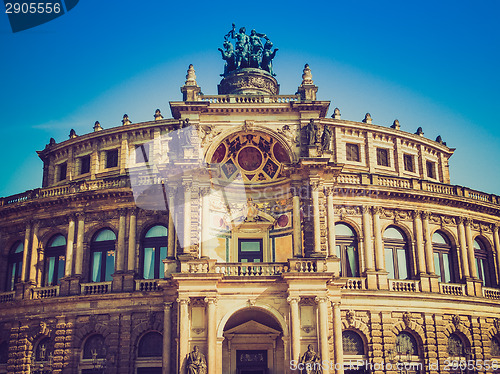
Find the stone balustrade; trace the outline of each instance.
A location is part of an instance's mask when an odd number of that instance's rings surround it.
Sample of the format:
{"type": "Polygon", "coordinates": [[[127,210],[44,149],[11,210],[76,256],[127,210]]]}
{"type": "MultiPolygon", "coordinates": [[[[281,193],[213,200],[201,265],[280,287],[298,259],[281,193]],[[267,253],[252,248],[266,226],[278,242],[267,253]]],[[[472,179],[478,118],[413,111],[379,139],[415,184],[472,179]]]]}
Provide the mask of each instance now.
{"type": "Polygon", "coordinates": [[[159,285],[159,280],[155,279],[147,279],[149,280],[143,279],[139,279],[135,281],[135,290],[141,292],[159,291],[161,288],[159,285]]]}
{"type": "Polygon", "coordinates": [[[271,276],[280,275],[289,271],[287,263],[222,263],[220,264],[216,264],[215,268],[215,272],[227,276],[271,276]]]}
{"type": "Polygon", "coordinates": [[[14,291],[8,291],[10,292],[6,292],[0,293],[0,303],[3,303],[10,302],[14,301],[15,293],[14,291]]]}
{"type": "Polygon", "coordinates": [[[391,291],[404,292],[420,292],[420,281],[418,280],[400,280],[390,279],[392,280],[388,280],[389,284],[389,290],[391,291]]]}
{"type": "Polygon", "coordinates": [[[48,298],[57,297],[59,294],[59,286],[55,285],[57,286],[51,286],[35,288],[32,289],[32,299],[44,299],[48,298]]]}
{"type": "Polygon", "coordinates": [[[250,96],[246,95],[201,95],[199,100],[206,101],[212,104],[238,104],[245,103],[243,104],[270,103],[287,103],[295,101],[300,101],[300,95],[260,95],[262,96],[254,95],[250,96]]]}
{"type": "Polygon", "coordinates": [[[440,283],[439,288],[440,286],[440,292],[443,294],[458,296],[461,296],[466,295],[466,288],[465,284],[460,284],[444,283],[440,283]]]}
{"type": "Polygon", "coordinates": [[[112,282],[110,281],[106,282],[81,283],[81,294],[84,295],[88,295],[105,294],[111,292],[112,286],[112,282]]]}
{"type": "Polygon", "coordinates": [[[483,297],[490,299],[496,300],[500,300],[500,289],[490,288],[483,287],[482,291],[483,293],[483,297]]]}

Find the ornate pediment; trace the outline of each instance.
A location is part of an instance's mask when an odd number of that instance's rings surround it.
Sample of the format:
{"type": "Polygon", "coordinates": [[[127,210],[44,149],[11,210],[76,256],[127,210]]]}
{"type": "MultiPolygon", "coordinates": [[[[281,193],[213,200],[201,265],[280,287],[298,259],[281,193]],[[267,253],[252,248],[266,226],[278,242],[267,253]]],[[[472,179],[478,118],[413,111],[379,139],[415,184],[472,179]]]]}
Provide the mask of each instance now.
{"type": "Polygon", "coordinates": [[[280,336],[281,332],[264,325],[253,320],[251,320],[224,332],[224,336],[230,337],[234,337],[236,335],[250,335],[248,334],[254,335],[258,334],[270,336],[268,335],[274,335],[275,337],[280,336]]]}

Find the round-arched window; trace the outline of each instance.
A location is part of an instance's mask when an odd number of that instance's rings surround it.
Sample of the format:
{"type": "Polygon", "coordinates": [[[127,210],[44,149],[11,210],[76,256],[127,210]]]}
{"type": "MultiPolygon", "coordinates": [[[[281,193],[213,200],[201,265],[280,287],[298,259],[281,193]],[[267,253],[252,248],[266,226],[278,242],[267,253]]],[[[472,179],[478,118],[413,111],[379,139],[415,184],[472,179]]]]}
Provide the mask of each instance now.
{"type": "Polygon", "coordinates": [[[138,346],[138,350],[137,357],[161,357],[163,353],[163,338],[161,334],[157,332],[149,332],[143,336],[139,342],[138,346]]]}
{"type": "Polygon", "coordinates": [[[94,237],[91,243],[91,261],[90,280],[93,282],[98,282],[111,281],[115,266],[115,247],[116,235],[111,229],[101,229],[94,237]]]}
{"type": "Polygon", "coordinates": [[[383,236],[384,240],[385,261],[386,269],[389,279],[410,279],[410,268],[408,250],[408,246],[406,238],[402,231],[398,228],[390,225],[384,232],[383,236]]]}
{"type": "Polygon", "coordinates": [[[23,255],[24,247],[23,243],[20,241],[14,244],[11,248],[8,259],[8,266],[6,287],[6,291],[10,291],[14,290],[15,284],[21,281],[21,275],[23,259],[23,255]]]}
{"type": "Polygon", "coordinates": [[[166,227],[162,225],[155,225],[146,232],[142,241],[142,256],[141,256],[143,275],[143,279],[155,279],[164,278],[164,265],[163,260],[167,257],[168,237],[168,231],[166,227]]]}
{"type": "Polygon", "coordinates": [[[418,345],[416,340],[414,336],[408,332],[402,331],[397,335],[396,340],[396,352],[400,354],[408,354],[412,356],[418,356],[418,345]]]}
{"type": "Polygon", "coordinates": [[[443,232],[437,231],[432,235],[432,241],[434,260],[435,273],[440,277],[440,282],[447,283],[452,283],[456,280],[455,270],[455,266],[454,266],[456,259],[452,250],[449,238],[443,232]]]}
{"type": "Polygon", "coordinates": [[[60,283],[60,278],[64,277],[65,269],[66,240],[64,236],[59,234],[53,237],[49,240],[47,248],[45,254],[44,263],[44,285],[49,286],[56,285],[60,283]]]}
{"type": "Polygon", "coordinates": [[[363,340],[359,334],[354,331],[348,330],[342,332],[342,337],[343,351],[345,355],[364,355],[365,353],[364,344],[363,340]]]}
{"type": "Polygon", "coordinates": [[[341,259],[340,276],[347,277],[359,277],[358,245],[356,235],[353,229],[345,223],[337,223],[335,226],[335,234],[336,256],[341,259]]]}
{"type": "Polygon", "coordinates": [[[490,264],[491,263],[490,256],[489,252],[485,243],[481,238],[476,238],[473,243],[475,259],[476,263],[476,267],[479,279],[481,279],[483,283],[483,286],[491,287],[495,284],[493,273],[493,269],[490,264]]]}
{"type": "Polygon", "coordinates": [[[107,349],[105,343],[104,337],[100,334],[96,334],[89,337],[86,341],[84,345],[82,359],[102,359],[106,358],[107,349]]]}

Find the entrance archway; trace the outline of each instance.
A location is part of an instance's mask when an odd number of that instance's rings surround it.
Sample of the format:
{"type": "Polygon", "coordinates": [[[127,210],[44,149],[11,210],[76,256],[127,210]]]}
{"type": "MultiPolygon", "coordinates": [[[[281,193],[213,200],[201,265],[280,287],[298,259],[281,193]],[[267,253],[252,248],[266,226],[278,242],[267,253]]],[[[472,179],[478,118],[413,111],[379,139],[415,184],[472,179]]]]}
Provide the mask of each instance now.
{"type": "Polygon", "coordinates": [[[265,310],[257,307],[249,307],[237,311],[228,319],[224,326],[222,350],[222,354],[223,372],[231,374],[275,374],[284,372],[285,350],[282,337],[283,333],[281,325],[273,315],[265,310]]]}

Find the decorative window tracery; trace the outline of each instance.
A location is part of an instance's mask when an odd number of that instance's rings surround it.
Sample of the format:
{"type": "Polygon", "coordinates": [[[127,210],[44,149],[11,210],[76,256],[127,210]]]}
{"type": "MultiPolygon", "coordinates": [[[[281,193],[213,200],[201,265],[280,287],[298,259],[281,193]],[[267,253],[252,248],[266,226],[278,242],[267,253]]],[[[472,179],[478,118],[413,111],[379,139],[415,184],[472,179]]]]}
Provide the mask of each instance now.
{"type": "Polygon", "coordinates": [[[348,330],[342,332],[342,342],[343,350],[344,354],[349,355],[364,355],[364,343],[360,335],[353,331],[348,330]]]}
{"type": "Polygon", "coordinates": [[[281,175],[283,168],[282,164],[286,163],[290,163],[290,158],[287,152],[281,144],[271,136],[260,133],[239,133],[231,136],[224,140],[218,147],[212,156],[211,163],[221,164],[221,177],[225,179],[232,180],[238,177],[238,170],[244,182],[257,182],[268,181],[278,179],[281,175]]]}

